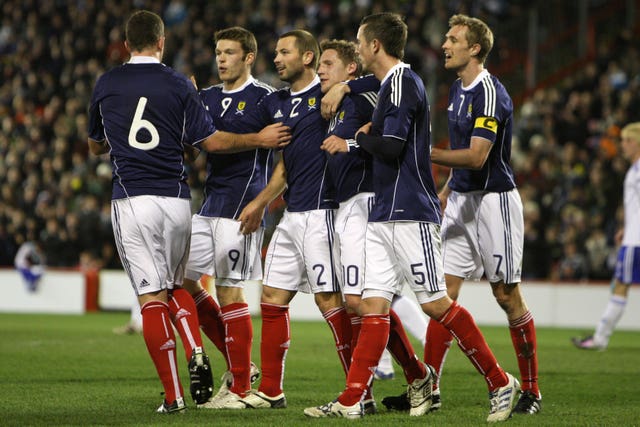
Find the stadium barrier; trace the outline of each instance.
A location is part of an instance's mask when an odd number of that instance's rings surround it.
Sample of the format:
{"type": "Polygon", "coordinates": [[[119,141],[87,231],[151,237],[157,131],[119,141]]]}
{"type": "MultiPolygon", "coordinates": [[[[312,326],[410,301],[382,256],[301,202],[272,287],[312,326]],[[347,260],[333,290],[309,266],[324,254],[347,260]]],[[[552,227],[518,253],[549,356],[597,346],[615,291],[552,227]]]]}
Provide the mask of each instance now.
{"type": "MultiPolygon", "coordinates": [[[[132,290],[125,272],[117,270],[109,270],[86,272],[63,270],[47,270],[36,292],[30,293],[16,270],[0,270],[0,280],[4,291],[0,303],[0,312],[79,314],[98,310],[117,311],[129,311],[132,299],[132,290]]],[[[594,328],[608,300],[609,283],[556,283],[541,281],[527,281],[522,287],[522,291],[535,316],[536,324],[540,326],[557,327],[594,328]]],[[[506,318],[494,301],[488,283],[484,281],[466,283],[459,300],[475,317],[478,323],[484,325],[506,325],[506,318]]],[[[291,318],[295,320],[323,320],[311,295],[300,293],[293,300],[290,309],[291,318]]],[[[640,330],[640,291],[635,287],[631,289],[627,308],[618,329],[640,330]]],[[[250,282],[244,288],[251,315],[259,316],[261,286],[259,282],[250,282]]],[[[409,290],[405,288],[407,295],[414,297],[409,290]]]]}

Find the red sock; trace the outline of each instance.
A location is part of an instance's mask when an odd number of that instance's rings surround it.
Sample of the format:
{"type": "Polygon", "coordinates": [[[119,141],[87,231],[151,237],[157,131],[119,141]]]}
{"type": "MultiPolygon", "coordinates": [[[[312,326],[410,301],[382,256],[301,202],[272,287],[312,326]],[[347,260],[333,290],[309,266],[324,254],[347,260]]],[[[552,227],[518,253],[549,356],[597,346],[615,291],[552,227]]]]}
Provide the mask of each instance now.
{"type": "Polygon", "coordinates": [[[480,373],[484,376],[490,391],[507,384],[508,378],[502,369],[498,364],[496,359],[470,313],[463,307],[454,300],[446,313],[438,320],[443,326],[449,330],[457,341],[459,346],[463,352],[480,373]]]}
{"type": "Polygon", "coordinates": [[[427,373],[425,367],[416,354],[410,342],[400,319],[395,311],[391,309],[389,314],[390,322],[390,332],[387,347],[402,369],[409,385],[417,378],[424,378],[427,373]]]}
{"type": "Polygon", "coordinates": [[[512,341],[516,354],[521,377],[521,385],[523,391],[529,390],[537,396],[540,395],[538,384],[538,369],[536,332],[533,317],[529,310],[524,315],[517,319],[510,322],[510,332],[512,341]]]}
{"type": "Polygon", "coordinates": [[[374,373],[388,340],[390,324],[389,315],[366,315],[362,317],[362,325],[357,345],[353,353],[351,366],[347,378],[347,387],[338,398],[341,404],[348,406],[352,406],[361,400],[365,394],[373,378],[374,373]]]}
{"type": "Polygon", "coordinates": [[[424,350],[424,361],[435,369],[437,374],[436,384],[434,382],[434,388],[438,387],[446,356],[450,348],[453,341],[453,338],[450,332],[436,320],[430,319],[428,325],[424,350]]]}
{"type": "Polygon", "coordinates": [[[351,326],[351,333],[352,335],[351,344],[352,356],[355,349],[360,332],[362,323],[362,318],[356,314],[349,314],[351,326]]]}
{"type": "MultiPolygon", "coordinates": [[[[362,324],[362,318],[354,313],[349,314],[351,326],[352,339],[351,340],[351,351],[353,357],[353,351],[355,350],[360,332],[362,324]]],[[[373,383],[371,383],[364,397],[364,400],[368,400],[373,399],[373,395],[372,391],[373,383]]]]}
{"type": "Polygon", "coordinates": [[[227,353],[229,357],[230,369],[233,376],[233,383],[230,390],[244,398],[246,391],[251,388],[250,377],[251,349],[253,334],[252,323],[247,303],[233,303],[222,307],[222,317],[226,330],[226,343],[227,353]]]}
{"type": "Polygon", "coordinates": [[[183,397],[183,390],[180,382],[177,365],[176,348],[175,337],[171,323],[168,305],[160,301],[151,301],[144,304],[141,309],[143,328],[143,336],[149,353],[153,361],[165,392],[165,401],[171,403],[179,397],[183,397]]]}
{"type": "Polygon", "coordinates": [[[197,310],[193,299],[189,293],[184,289],[180,288],[175,288],[171,293],[169,300],[169,310],[171,319],[179,334],[186,354],[187,361],[189,361],[194,348],[203,346],[199,328],[199,321],[197,315],[197,310]]]}
{"type": "Polygon", "coordinates": [[[286,356],[290,343],[290,332],[289,309],[287,305],[278,305],[261,303],[262,319],[261,357],[262,379],[259,390],[269,396],[274,397],[283,392],[283,386],[284,368],[286,356]]]}
{"type": "Polygon", "coordinates": [[[346,376],[348,373],[351,360],[351,349],[352,335],[350,319],[346,311],[343,307],[337,307],[326,311],[323,315],[333,334],[338,355],[339,358],[346,376]]]}
{"type": "Polygon", "coordinates": [[[219,306],[210,294],[204,289],[193,296],[197,309],[201,329],[205,334],[213,343],[223,356],[227,364],[227,371],[230,367],[225,341],[225,331],[224,324],[222,320],[219,306]]]}

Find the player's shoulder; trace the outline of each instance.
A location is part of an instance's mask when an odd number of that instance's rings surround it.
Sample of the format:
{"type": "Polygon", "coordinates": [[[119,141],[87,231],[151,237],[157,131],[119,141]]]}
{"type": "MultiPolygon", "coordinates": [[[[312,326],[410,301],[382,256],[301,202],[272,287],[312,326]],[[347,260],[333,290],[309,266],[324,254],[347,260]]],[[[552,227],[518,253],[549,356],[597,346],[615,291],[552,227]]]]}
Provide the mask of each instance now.
{"type": "Polygon", "coordinates": [[[344,102],[353,104],[355,108],[360,109],[364,108],[367,109],[371,109],[375,107],[378,97],[377,93],[372,91],[355,94],[351,93],[346,97],[344,102]]]}
{"type": "Polygon", "coordinates": [[[204,96],[210,96],[217,95],[221,93],[222,93],[223,88],[223,84],[222,83],[214,85],[210,86],[209,86],[200,90],[200,94],[204,96]]]}
{"type": "Polygon", "coordinates": [[[266,95],[272,93],[276,91],[276,88],[266,83],[256,79],[253,79],[249,86],[252,90],[263,93],[266,95]]]}

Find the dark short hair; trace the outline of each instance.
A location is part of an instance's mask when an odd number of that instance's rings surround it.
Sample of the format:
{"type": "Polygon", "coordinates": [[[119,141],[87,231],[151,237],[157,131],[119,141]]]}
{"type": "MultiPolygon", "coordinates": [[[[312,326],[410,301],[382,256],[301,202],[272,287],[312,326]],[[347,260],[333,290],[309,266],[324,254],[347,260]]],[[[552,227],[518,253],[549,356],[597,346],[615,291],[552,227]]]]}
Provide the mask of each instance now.
{"type": "Polygon", "coordinates": [[[360,21],[360,26],[364,26],[363,31],[363,35],[367,41],[371,41],[375,39],[379,40],[383,47],[386,53],[398,59],[402,60],[404,56],[404,50],[407,40],[408,29],[401,16],[395,13],[383,12],[366,16],[360,21]]]}
{"type": "Polygon", "coordinates": [[[331,39],[333,40],[323,40],[320,44],[320,48],[322,52],[329,49],[336,50],[339,58],[345,64],[354,63],[358,66],[355,75],[358,76],[362,74],[362,64],[356,51],[356,47],[355,43],[344,40],[331,39]]]}
{"type": "Polygon", "coordinates": [[[152,12],[145,10],[141,10],[133,13],[127,21],[125,30],[127,43],[132,51],[140,51],[153,46],[164,36],[164,25],[160,16],[152,12]]]}
{"type": "Polygon", "coordinates": [[[479,44],[480,48],[481,48],[476,58],[483,64],[492,48],[494,41],[494,36],[491,30],[486,23],[479,19],[460,14],[455,14],[449,20],[449,27],[460,25],[468,28],[466,39],[469,46],[476,44],[479,44]]]}
{"type": "Polygon", "coordinates": [[[246,29],[238,26],[223,29],[216,32],[214,36],[214,42],[216,43],[221,40],[230,40],[239,42],[246,57],[246,54],[251,53],[257,54],[257,42],[253,33],[246,29]]]}
{"type": "Polygon", "coordinates": [[[309,51],[313,53],[314,57],[311,65],[315,71],[318,66],[320,53],[320,49],[317,41],[313,35],[307,31],[298,29],[296,30],[292,30],[280,35],[280,39],[287,37],[294,37],[296,40],[296,46],[301,53],[309,51]]]}

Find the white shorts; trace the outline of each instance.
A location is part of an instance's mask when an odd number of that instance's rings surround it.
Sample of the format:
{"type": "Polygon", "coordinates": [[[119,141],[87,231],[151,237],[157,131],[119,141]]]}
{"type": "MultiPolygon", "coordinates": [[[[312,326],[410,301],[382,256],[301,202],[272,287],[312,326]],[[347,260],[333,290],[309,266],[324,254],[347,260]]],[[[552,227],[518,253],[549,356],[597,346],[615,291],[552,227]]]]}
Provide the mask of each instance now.
{"type": "Polygon", "coordinates": [[[197,280],[205,274],[216,278],[216,286],[242,287],[245,280],[262,280],[261,249],[264,231],[262,227],[249,235],[244,235],[239,231],[240,223],[236,220],[226,218],[201,216],[196,214],[192,218],[191,247],[185,277],[192,280],[197,280]]]}
{"type": "Polygon", "coordinates": [[[190,199],[155,196],[137,196],[131,198],[111,200],[111,217],[116,245],[124,268],[127,273],[137,295],[155,292],[166,289],[171,289],[182,284],[189,250],[191,223],[190,199]]]}
{"type": "Polygon", "coordinates": [[[361,295],[363,285],[365,252],[365,239],[368,220],[368,216],[373,199],[373,193],[360,193],[340,204],[335,216],[335,239],[337,248],[339,252],[339,262],[340,282],[344,294],[361,295]]]}
{"type": "Polygon", "coordinates": [[[442,262],[440,231],[439,225],[425,222],[403,221],[405,222],[370,222],[367,227],[365,254],[366,254],[363,298],[370,296],[385,296],[390,302],[394,294],[401,294],[403,284],[408,283],[420,304],[432,301],[443,297],[446,290],[442,262]]]}
{"type": "Polygon", "coordinates": [[[490,283],[504,282],[506,285],[520,283],[523,253],[524,230],[522,203],[517,188],[507,192],[499,193],[474,192],[470,193],[451,192],[448,198],[442,226],[443,252],[445,273],[468,279],[480,279],[484,273],[490,283]]]}
{"type": "Polygon", "coordinates": [[[272,235],[265,260],[264,277],[263,283],[270,287],[292,291],[299,291],[307,293],[334,292],[340,292],[340,287],[335,268],[337,256],[334,243],[334,210],[315,210],[303,212],[290,212],[285,210],[283,216],[272,235]]]}

